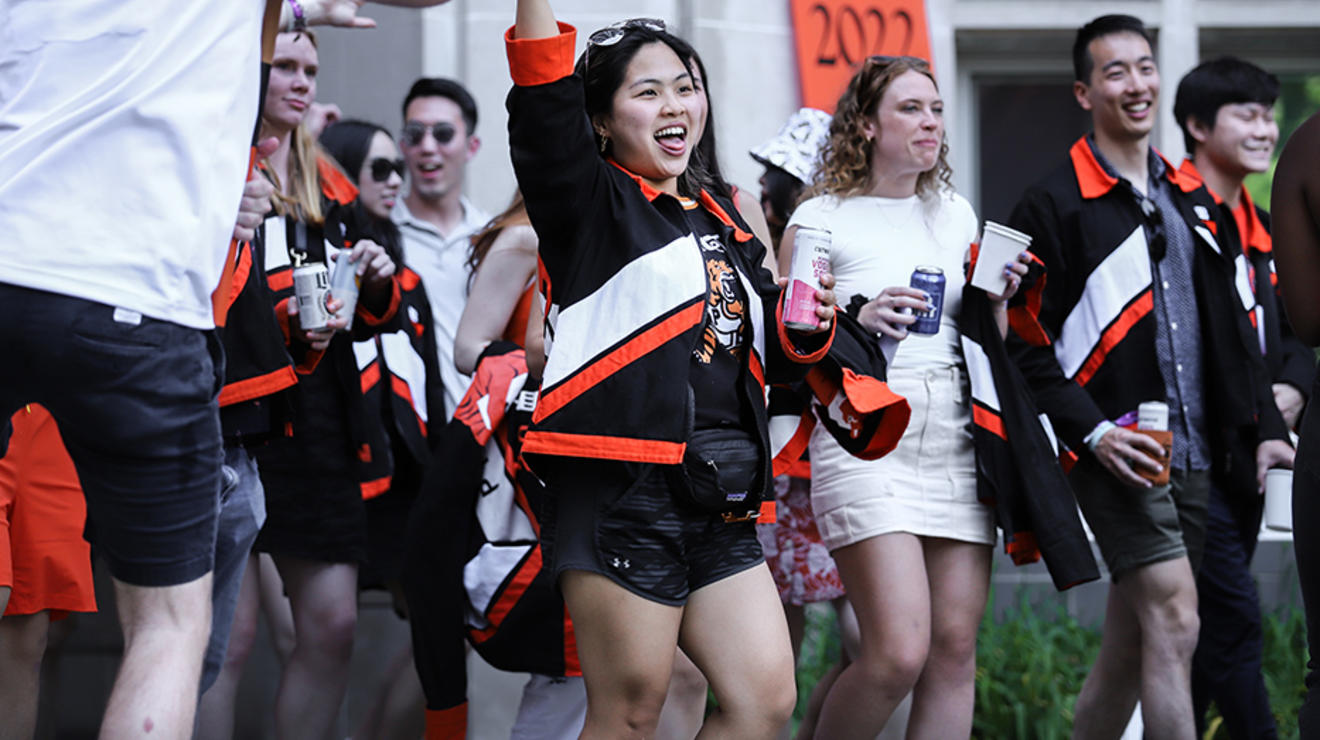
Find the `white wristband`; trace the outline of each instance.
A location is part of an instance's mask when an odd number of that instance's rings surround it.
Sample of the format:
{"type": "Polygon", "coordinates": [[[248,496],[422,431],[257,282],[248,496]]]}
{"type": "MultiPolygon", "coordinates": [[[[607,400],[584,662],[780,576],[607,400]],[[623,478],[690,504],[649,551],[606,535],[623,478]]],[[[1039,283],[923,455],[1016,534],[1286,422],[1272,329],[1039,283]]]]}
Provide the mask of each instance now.
{"type": "Polygon", "coordinates": [[[1085,443],[1092,452],[1094,452],[1100,441],[1108,432],[1117,427],[1112,421],[1106,420],[1102,420],[1084,439],[1085,443]]]}

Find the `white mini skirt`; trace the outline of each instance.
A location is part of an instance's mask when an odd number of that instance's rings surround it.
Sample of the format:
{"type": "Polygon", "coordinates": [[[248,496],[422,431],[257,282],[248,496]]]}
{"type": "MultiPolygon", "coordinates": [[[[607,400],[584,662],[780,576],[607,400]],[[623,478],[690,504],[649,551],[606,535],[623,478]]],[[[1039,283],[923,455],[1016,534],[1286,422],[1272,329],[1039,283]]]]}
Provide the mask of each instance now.
{"type": "Polygon", "coordinates": [[[969,385],[965,371],[958,367],[890,369],[888,383],[891,389],[908,400],[912,417],[896,448],[880,460],[864,461],[846,452],[820,424],[814,428],[810,442],[812,508],[822,539],[830,551],[879,535],[898,532],[991,545],[995,542],[993,511],[978,500],[977,493],[969,385]]]}

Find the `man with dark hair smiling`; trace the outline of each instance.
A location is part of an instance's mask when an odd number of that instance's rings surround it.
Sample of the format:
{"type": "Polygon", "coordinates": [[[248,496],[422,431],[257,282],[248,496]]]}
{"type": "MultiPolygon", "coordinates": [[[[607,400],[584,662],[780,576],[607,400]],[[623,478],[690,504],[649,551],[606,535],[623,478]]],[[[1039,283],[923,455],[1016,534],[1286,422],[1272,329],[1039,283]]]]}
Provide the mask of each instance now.
{"type": "MultiPolygon", "coordinates": [[[[1182,172],[1202,180],[1219,206],[1219,242],[1234,260],[1253,298],[1248,315],[1256,333],[1276,404],[1290,429],[1296,426],[1315,375],[1314,354],[1292,334],[1277,291],[1268,214],[1254,205],[1242,182],[1248,173],[1268,171],[1279,132],[1272,110],[1279,91],[1278,79],[1261,68],[1240,59],[1226,57],[1200,64],[1181,80],[1175,99],[1174,115],[1183,133],[1189,157],[1181,165],[1182,172]]],[[[1249,570],[1261,520],[1263,501],[1254,491],[1212,487],[1210,493],[1204,564],[1197,577],[1201,630],[1192,673],[1193,702],[1198,729],[1203,729],[1205,713],[1211,701],[1216,704],[1231,739],[1275,737],[1276,729],[1262,673],[1262,631],[1258,594],[1249,570]]]]}
{"type": "Polygon", "coordinates": [[[1210,485],[1236,490],[1258,486],[1266,468],[1292,462],[1285,426],[1273,404],[1260,355],[1234,285],[1233,257],[1222,250],[1215,236],[1214,201],[1197,180],[1181,173],[1149,146],[1159,100],[1160,78],[1146,28],[1132,16],[1112,15],[1097,18],[1078,30],[1073,52],[1075,99],[1092,116],[1093,132],[1072,145],[1067,163],[1025,193],[1009,224],[1033,236],[1032,250],[1046,265],[1047,277],[1035,322],[1025,313],[1013,321],[1012,352],[1061,438],[1080,458],[1068,477],[1113,577],[1100,652],[1076,702],[1074,737],[1119,737],[1139,698],[1147,736],[1191,740],[1195,733],[1188,675],[1198,630],[1195,570],[1200,560],[1210,485]],[[1169,448],[1135,430],[1138,405],[1155,400],[1167,404],[1169,448]],[[1151,482],[1167,468],[1171,469],[1167,484],[1151,482]]]}
{"type": "Polygon", "coordinates": [[[469,91],[456,81],[442,78],[420,78],[412,85],[403,102],[404,124],[399,142],[409,173],[409,193],[397,202],[391,217],[400,227],[409,264],[423,280],[433,310],[438,360],[444,389],[446,416],[451,416],[465,392],[469,380],[455,368],[453,353],[454,337],[466,302],[469,274],[467,264],[470,236],[487,223],[490,216],[462,195],[467,165],[481,147],[476,132],[477,106],[469,91]]]}

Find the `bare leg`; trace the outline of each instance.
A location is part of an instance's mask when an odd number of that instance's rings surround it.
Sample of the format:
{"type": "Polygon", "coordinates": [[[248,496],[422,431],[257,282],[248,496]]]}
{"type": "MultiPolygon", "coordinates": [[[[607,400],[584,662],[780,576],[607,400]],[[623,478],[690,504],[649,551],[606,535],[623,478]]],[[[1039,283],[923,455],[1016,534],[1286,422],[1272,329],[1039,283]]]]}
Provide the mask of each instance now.
{"type": "Polygon", "coordinates": [[[1140,670],[1142,635],[1134,613],[1119,589],[1111,585],[1109,590],[1100,650],[1078,696],[1074,711],[1075,718],[1072,737],[1081,740],[1097,740],[1120,737],[1129,722],[1140,694],[1140,681],[1133,680],[1140,670]]]}
{"type": "Polygon", "coordinates": [[[794,736],[798,740],[809,740],[814,736],[823,703],[834,683],[850,663],[846,657],[841,657],[840,661],[836,663],[824,674],[819,678],[812,690],[802,719],[794,736]]]}
{"type": "Polygon", "coordinates": [[[860,645],[858,658],[842,672],[829,691],[822,708],[815,736],[824,740],[872,740],[881,731],[897,705],[915,685],[926,661],[931,635],[931,606],[923,548],[917,537],[902,532],[873,537],[832,552],[859,623],[860,645]]]}
{"type": "Polygon", "coordinates": [[[258,583],[261,611],[265,619],[268,632],[277,658],[282,668],[287,666],[295,645],[295,633],[292,609],[289,599],[285,594],[283,579],[271,555],[267,553],[259,553],[258,558],[260,576],[258,583]]]}
{"type": "Polygon", "coordinates": [[[120,621],[124,636],[124,655],[109,701],[100,733],[102,740],[125,738],[186,738],[192,731],[203,653],[209,637],[212,579],[209,573],[189,583],[166,587],[142,587],[114,581],[120,621]]]}
{"type": "Polygon", "coordinates": [[[963,737],[971,736],[973,718],[976,641],[988,594],[992,547],[938,538],[923,538],[927,575],[930,585],[931,638],[929,654],[919,680],[915,687],[907,735],[908,739],[963,737]]]}
{"type": "Polygon", "coordinates": [[[680,636],[681,646],[710,682],[718,707],[706,720],[698,737],[704,740],[719,738],[742,738],[760,740],[774,736],[790,719],[796,699],[792,653],[786,623],[782,616],[777,591],[767,566],[762,563],[692,592],[683,615],[680,636]]]}
{"type": "Polygon", "coordinates": [[[832,601],[840,631],[841,644],[844,662],[850,662],[860,654],[860,629],[856,613],[847,597],[843,596],[832,601]]]}
{"type": "Polygon", "coordinates": [[[248,563],[241,582],[228,643],[220,673],[213,684],[201,697],[198,708],[196,725],[193,737],[197,740],[229,740],[233,738],[237,694],[244,667],[256,639],[260,601],[258,557],[254,554],[248,556],[248,563]]]}
{"type": "Polygon", "coordinates": [[[681,649],[676,649],[673,667],[666,699],[661,712],[656,733],[656,740],[691,740],[700,730],[705,716],[708,683],[702,673],[681,649]]]}
{"type": "Polygon", "coordinates": [[[356,597],[357,566],[352,564],[315,562],[293,557],[277,556],[276,561],[288,592],[293,614],[296,642],[282,677],[276,700],[276,727],[281,740],[323,740],[334,730],[347,686],[357,612],[356,597]]]}
{"type": "Polygon", "coordinates": [[[1146,734],[1150,737],[1191,740],[1196,735],[1191,701],[1190,666],[1199,633],[1199,620],[1194,576],[1186,557],[1138,569],[1126,577],[1116,586],[1133,606],[1142,633],[1141,674],[1142,716],[1146,734]]]}
{"type": "Polygon", "coordinates": [[[48,612],[42,611],[32,615],[11,615],[0,620],[0,707],[4,707],[4,719],[0,723],[0,740],[30,740],[35,733],[38,705],[42,659],[45,652],[50,621],[48,612]]]}
{"type": "Polygon", "coordinates": [[[1128,721],[1139,690],[1147,736],[1177,740],[1193,738],[1195,733],[1190,694],[1190,663],[1199,628],[1194,577],[1186,557],[1134,569],[1111,587],[1101,651],[1077,701],[1074,738],[1117,738],[1128,721]]]}
{"type": "Polygon", "coordinates": [[[381,697],[380,718],[375,733],[363,740],[414,740],[425,733],[425,696],[413,657],[412,638],[410,626],[406,620],[407,608],[402,584],[396,581],[389,584],[395,610],[405,615],[405,619],[391,624],[391,628],[399,630],[401,641],[389,674],[390,678],[385,687],[385,694],[381,697]]]}
{"type": "MultiPolygon", "coordinates": [[[[800,665],[801,647],[805,632],[806,618],[804,605],[784,603],[783,607],[788,629],[795,670],[800,665]]],[[[820,687],[827,682],[831,684],[841,668],[836,665],[817,681],[808,700],[807,713],[812,714],[812,702],[816,702],[815,713],[818,714],[819,704],[823,699],[825,691],[820,687]]],[[[791,721],[784,725],[776,737],[780,740],[789,740],[793,737],[791,721]]],[[[814,716],[811,716],[811,723],[814,728],[814,716]]],[[[799,735],[802,730],[799,724],[799,735]]]]}
{"type": "Polygon", "coordinates": [[[384,680],[370,710],[353,737],[362,740],[414,740],[422,736],[425,730],[425,697],[414,665],[410,627],[406,621],[396,620],[390,623],[386,631],[393,654],[385,670],[384,680]]]}
{"type": "MultiPolygon", "coordinates": [[[[814,735],[822,706],[833,684],[852,661],[852,657],[860,653],[860,638],[856,616],[846,597],[839,597],[832,601],[840,631],[841,643],[840,660],[819,678],[810,695],[795,737],[798,740],[810,740],[814,735]]],[[[790,634],[793,629],[793,620],[789,617],[790,634]]],[[[904,713],[904,728],[906,725],[906,713],[904,713]]]]}
{"type": "Polygon", "coordinates": [[[582,665],[588,698],[587,717],[581,737],[585,739],[620,740],[653,737],[668,687],[683,609],[653,602],[632,593],[601,575],[584,571],[570,570],[561,575],[560,583],[576,632],[579,658],[582,665]]]}

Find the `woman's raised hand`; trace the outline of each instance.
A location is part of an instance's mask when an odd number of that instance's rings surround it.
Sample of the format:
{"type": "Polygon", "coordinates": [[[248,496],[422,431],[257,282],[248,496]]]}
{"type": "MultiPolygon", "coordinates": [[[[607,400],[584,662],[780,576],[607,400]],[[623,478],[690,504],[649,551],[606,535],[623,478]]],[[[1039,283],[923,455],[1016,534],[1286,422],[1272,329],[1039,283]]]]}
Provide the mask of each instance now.
{"type": "Polygon", "coordinates": [[[905,339],[908,335],[908,327],[916,321],[915,311],[926,311],[929,307],[925,298],[925,293],[920,290],[906,286],[892,286],[885,289],[875,298],[865,304],[859,312],[858,321],[869,331],[899,340],[905,339]]]}

